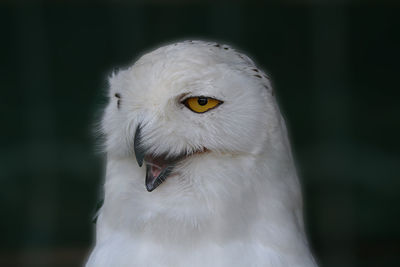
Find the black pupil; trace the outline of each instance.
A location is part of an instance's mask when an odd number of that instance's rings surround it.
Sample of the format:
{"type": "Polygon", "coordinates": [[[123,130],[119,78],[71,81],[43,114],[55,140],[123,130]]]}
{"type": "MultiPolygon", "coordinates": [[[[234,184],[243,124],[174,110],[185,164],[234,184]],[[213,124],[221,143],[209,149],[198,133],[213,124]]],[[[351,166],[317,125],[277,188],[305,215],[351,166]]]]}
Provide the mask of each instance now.
{"type": "Polygon", "coordinates": [[[206,105],[208,103],[208,99],[205,97],[199,97],[198,100],[198,104],[202,106],[206,105]]]}

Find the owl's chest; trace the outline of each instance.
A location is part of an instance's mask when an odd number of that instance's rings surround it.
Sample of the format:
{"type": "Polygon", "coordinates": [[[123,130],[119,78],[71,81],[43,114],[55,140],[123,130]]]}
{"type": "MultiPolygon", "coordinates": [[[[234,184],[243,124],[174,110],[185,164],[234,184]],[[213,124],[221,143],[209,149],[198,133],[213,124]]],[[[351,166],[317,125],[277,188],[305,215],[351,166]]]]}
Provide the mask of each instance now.
{"type": "Polygon", "coordinates": [[[174,242],[160,244],[152,242],[146,242],[142,240],[130,240],[127,238],[117,238],[114,240],[110,240],[103,245],[96,246],[88,262],[87,267],[119,266],[123,267],[144,266],[155,267],[159,266],[188,267],[188,266],[195,267],[205,266],[209,267],[240,266],[288,266],[279,264],[281,257],[277,251],[253,243],[233,242],[228,242],[224,244],[217,244],[211,241],[198,243],[195,241],[178,244],[174,242]]]}

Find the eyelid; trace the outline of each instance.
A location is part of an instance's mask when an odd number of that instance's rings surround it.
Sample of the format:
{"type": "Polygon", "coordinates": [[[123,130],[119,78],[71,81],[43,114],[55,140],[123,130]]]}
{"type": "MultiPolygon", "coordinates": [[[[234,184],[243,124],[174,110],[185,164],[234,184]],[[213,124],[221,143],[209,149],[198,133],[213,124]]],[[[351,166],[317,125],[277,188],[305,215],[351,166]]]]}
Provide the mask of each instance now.
{"type": "Polygon", "coordinates": [[[175,99],[177,99],[179,103],[183,103],[186,99],[191,97],[190,94],[192,93],[182,93],[184,94],[178,95],[180,96],[175,99]]]}
{"type": "Polygon", "coordinates": [[[199,98],[203,97],[209,99],[215,100],[219,102],[220,102],[220,104],[224,103],[224,101],[220,100],[217,98],[204,95],[192,95],[189,93],[184,95],[179,99],[182,99],[178,101],[183,104],[184,104],[184,102],[191,98],[199,98]]]}

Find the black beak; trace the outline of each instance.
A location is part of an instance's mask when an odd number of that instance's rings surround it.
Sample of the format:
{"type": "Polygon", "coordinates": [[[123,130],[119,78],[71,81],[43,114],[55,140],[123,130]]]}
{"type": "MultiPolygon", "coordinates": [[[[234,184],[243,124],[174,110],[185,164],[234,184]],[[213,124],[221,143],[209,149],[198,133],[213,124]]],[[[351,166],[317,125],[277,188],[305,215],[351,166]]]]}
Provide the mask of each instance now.
{"type": "Polygon", "coordinates": [[[149,155],[146,156],[146,150],[141,143],[141,125],[139,124],[136,129],[135,133],[134,142],[134,151],[138,165],[142,167],[143,163],[146,162],[146,170],[145,185],[148,192],[151,192],[166,180],[171,173],[175,165],[183,156],[168,159],[162,156],[156,157],[149,155]],[[153,168],[161,169],[161,172],[155,175],[153,168]],[[145,162],[145,157],[147,158],[145,162]]]}
{"type": "Polygon", "coordinates": [[[171,172],[174,167],[173,165],[169,166],[162,170],[161,174],[159,176],[155,177],[151,174],[151,166],[147,165],[146,168],[146,178],[145,182],[147,191],[150,192],[151,192],[167,179],[171,172]]]}
{"type": "Polygon", "coordinates": [[[137,162],[140,167],[142,167],[145,155],[145,150],[141,144],[141,126],[139,123],[138,125],[135,132],[134,143],[134,150],[137,162]]]}

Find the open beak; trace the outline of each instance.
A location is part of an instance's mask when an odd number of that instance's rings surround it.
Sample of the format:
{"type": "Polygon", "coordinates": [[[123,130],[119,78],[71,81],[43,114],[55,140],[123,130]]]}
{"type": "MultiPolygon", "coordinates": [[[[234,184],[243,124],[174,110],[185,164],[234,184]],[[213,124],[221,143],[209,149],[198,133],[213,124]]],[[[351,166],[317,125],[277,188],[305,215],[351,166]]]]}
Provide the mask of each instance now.
{"type": "Polygon", "coordinates": [[[140,167],[142,167],[144,161],[146,165],[146,174],[145,183],[147,191],[150,192],[152,191],[165,181],[172,172],[174,167],[178,161],[186,156],[182,155],[177,157],[166,157],[165,155],[155,156],[150,154],[146,154],[146,150],[141,142],[142,137],[141,134],[141,128],[140,123],[136,129],[135,133],[134,142],[134,150],[137,162],[140,167]]]}

